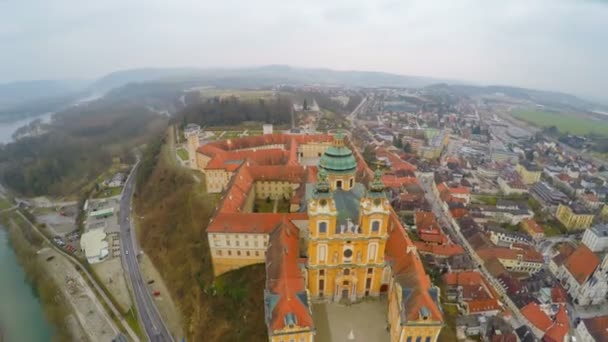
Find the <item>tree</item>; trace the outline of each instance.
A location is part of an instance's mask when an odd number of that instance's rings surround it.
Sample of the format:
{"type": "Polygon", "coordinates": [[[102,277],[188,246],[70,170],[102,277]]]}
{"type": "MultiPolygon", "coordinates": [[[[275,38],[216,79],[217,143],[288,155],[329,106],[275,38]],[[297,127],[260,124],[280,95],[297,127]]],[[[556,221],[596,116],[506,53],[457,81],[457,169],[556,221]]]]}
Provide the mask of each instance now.
{"type": "Polygon", "coordinates": [[[403,144],[400,138],[394,135],[393,136],[393,142],[392,142],[394,146],[400,149],[403,148],[403,144]]]}
{"type": "Polygon", "coordinates": [[[403,146],[403,151],[406,153],[412,153],[412,148],[410,143],[408,142],[406,142],[403,146]]]}
{"type": "Polygon", "coordinates": [[[362,155],[364,159],[367,163],[368,165],[372,165],[376,160],[375,149],[372,145],[366,145],[366,146],[362,154],[362,155]]]}

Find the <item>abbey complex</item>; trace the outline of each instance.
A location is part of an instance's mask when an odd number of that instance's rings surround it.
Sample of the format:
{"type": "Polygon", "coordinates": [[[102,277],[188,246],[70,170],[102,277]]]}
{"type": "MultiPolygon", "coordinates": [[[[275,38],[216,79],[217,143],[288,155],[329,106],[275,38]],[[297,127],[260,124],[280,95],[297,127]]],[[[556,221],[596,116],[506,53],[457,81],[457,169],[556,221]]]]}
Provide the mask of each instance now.
{"type": "Polygon", "coordinates": [[[198,132],[188,135],[188,146],[191,165],[205,174],[208,192],[223,194],[221,202],[207,228],[207,232],[215,275],[256,263],[266,263],[266,285],[264,293],[265,317],[270,342],[313,342],[316,330],[311,307],[315,302],[339,302],[353,304],[370,297],[387,297],[386,322],[391,341],[418,342],[436,341],[443,324],[439,301],[439,289],[433,285],[425,271],[415,246],[408,236],[385,194],[385,180],[381,172],[371,170],[344,134],[326,135],[301,135],[273,134],[210,142],[199,147],[198,132]],[[260,203],[267,205],[272,209],[260,208],[260,203]],[[277,203],[281,204],[283,210],[277,210],[277,203]]]}

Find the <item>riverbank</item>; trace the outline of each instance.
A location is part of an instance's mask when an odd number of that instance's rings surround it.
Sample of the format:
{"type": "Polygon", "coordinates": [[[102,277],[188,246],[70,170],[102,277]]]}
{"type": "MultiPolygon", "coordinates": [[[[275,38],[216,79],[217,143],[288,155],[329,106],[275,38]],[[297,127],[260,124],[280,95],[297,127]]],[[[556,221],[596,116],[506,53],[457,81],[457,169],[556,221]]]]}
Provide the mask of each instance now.
{"type": "Polygon", "coordinates": [[[10,245],[25,275],[26,280],[30,285],[35,295],[38,299],[43,309],[45,318],[52,327],[53,340],[60,341],[82,341],[83,332],[72,313],[61,290],[51,276],[45,269],[37,253],[43,246],[43,242],[38,235],[29,228],[22,218],[12,212],[0,214],[0,222],[6,230],[10,245]]]}

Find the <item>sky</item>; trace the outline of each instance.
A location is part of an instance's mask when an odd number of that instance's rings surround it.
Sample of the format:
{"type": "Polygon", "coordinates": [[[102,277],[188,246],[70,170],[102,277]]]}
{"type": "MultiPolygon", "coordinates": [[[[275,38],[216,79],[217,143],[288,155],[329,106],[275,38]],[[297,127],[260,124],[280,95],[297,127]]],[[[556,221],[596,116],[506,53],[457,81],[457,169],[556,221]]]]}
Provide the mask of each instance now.
{"type": "Polygon", "coordinates": [[[594,99],[608,100],[608,1],[566,0],[390,0],[308,0],[304,1],[272,0],[239,1],[233,0],[176,0],[166,1],[144,0],[114,0],[92,1],[70,0],[0,0],[0,82],[35,79],[92,79],[117,70],[145,67],[246,67],[273,64],[284,64],[303,67],[324,67],[341,70],[364,70],[452,79],[483,84],[497,84],[563,91],[594,99]]]}

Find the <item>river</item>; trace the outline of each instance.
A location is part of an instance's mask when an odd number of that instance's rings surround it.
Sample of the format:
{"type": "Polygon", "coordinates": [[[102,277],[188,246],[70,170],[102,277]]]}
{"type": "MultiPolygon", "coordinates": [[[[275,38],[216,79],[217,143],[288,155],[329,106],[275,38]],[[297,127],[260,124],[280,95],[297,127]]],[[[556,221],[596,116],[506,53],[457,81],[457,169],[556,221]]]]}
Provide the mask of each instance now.
{"type": "Polygon", "coordinates": [[[25,273],[19,264],[15,254],[8,241],[8,233],[0,226],[0,329],[6,342],[46,342],[51,340],[53,333],[53,329],[45,319],[42,306],[31,287],[27,282],[25,278],[25,273]]]}
{"type": "Polygon", "coordinates": [[[19,128],[27,125],[31,122],[37,119],[41,119],[43,123],[44,122],[50,122],[53,112],[49,112],[44,114],[14,121],[6,122],[0,122],[0,143],[8,143],[12,141],[12,136],[15,131],[19,128]]]}
{"type": "MultiPolygon", "coordinates": [[[[52,328],[46,320],[44,315],[43,308],[30,285],[26,280],[24,271],[19,264],[15,254],[8,241],[8,234],[0,225],[0,340],[4,338],[3,342],[46,342],[51,340],[53,333],[52,328]]],[[[53,113],[47,113],[42,115],[11,122],[0,122],[0,143],[6,143],[12,141],[12,134],[19,128],[36,119],[41,119],[46,122],[50,120],[53,113]]]]}

